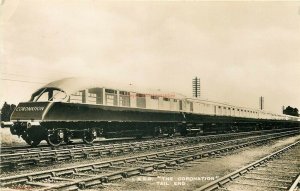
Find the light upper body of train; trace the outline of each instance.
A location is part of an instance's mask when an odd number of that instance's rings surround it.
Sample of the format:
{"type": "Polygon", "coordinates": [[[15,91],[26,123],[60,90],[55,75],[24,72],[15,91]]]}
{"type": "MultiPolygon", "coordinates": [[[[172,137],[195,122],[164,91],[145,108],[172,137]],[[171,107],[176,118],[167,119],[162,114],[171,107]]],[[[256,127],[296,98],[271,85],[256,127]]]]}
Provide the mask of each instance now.
{"type": "Polygon", "coordinates": [[[68,78],[56,81],[48,84],[39,89],[32,94],[30,101],[19,103],[11,116],[11,121],[3,123],[2,126],[9,126],[12,134],[21,136],[27,143],[33,146],[38,145],[42,140],[46,140],[50,145],[57,146],[63,142],[70,143],[72,139],[80,138],[87,143],[92,143],[98,137],[158,136],[163,133],[172,136],[179,131],[181,135],[196,134],[201,134],[207,132],[217,132],[236,131],[241,130],[245,131],[253,128],[258,129],[267,126],[293,126],[299,123],[299,118],[285,115],[274,114],[260,110],[234,106],[234,105],[186,97],[180,94],[149,90],[137,90],[130,86],[122,86],[109,83],[109,85],[103,82],[92,79],[82,78],[68,78]]]}

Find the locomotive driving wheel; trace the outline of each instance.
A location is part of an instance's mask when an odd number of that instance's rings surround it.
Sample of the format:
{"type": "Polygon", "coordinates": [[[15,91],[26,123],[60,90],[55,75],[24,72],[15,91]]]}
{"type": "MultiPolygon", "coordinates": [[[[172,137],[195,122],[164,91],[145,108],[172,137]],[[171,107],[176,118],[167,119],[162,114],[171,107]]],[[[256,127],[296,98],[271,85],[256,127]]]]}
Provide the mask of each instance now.
{"type": "Polygon", "coordinates": [[[23,140],[28,144],[33,147],[35,147],[42,141],[40,140],[31,138],[28,134],[29,133],[24,132],[22,136],[23,140]]]}
{"type": "Polygon", "coordinates": [[[84,130],[83,136],[82,139],[84,143],[91,144],[93,143],[97,136],[97,133],[95,129],[86,129],[88,130],[84,130]]]}
{"type": "Polygon", "coordinates": [[[52,146],[58,146],[63,142],[64,134],[62,130],[48,130],[47,143],[52,146]]]}

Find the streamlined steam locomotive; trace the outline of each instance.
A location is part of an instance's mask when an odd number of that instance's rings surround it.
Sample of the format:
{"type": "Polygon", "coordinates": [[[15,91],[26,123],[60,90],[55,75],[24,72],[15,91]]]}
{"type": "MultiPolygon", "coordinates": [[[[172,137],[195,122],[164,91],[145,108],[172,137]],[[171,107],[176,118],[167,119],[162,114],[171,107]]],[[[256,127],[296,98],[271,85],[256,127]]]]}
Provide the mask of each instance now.
{"type": "Polygon", "coordinates": [[[56,81],[48,84],[34,92],[28,102],[20,102],[11,116],[11,121],[2,123],[2,127],[10,127],[11,133],[20,136],[30,145],[35,146],[39,144],[42,140],[46,140],[51,146],[57,146],[64,142],[69,143],[76,138],[80,138],[86,143],[91,143],[98,137],[126,137],[157,136],[163,134],[172,136],[178,131],[181,135],[198,134],[209,132],[244,131],[266,127],[272,128],[277,127],[298,126],[300,121],[298,117],[274,114],[260,110],[241,107],[228,104],[191,98],[175,93],[164,93],[160,91],[138,90],[133,89],[131,86],[127,87],[112,84],[108,86],[89,79],[79,78],[68,78],[56,81]]]}

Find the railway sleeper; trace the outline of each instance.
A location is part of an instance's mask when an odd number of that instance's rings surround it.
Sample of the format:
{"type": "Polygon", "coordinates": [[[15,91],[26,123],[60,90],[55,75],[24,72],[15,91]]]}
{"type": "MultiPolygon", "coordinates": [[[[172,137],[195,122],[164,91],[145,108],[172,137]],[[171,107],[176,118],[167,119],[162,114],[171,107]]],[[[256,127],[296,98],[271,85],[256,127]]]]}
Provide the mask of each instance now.
{"type": "Polygon", "coordinates": [[[134,169],[136,170],[132,170],[125,172],[123,176],[126,178],[137,175],[141,174],[141,170],[139,169],[134,169]]]}
{"type": "Polygon", "coordinates": [[[68,170],[64,170],[59,172],[54,172],[54,175],[52,172],[52,176],[57,176],[70,175],[75,174],[76,171],[72,169],[68,170]]]}
{"type": "Polygon", "coordinates": [[[240,173],[242,172],[235,174],[228,178],[231,180],[233,180],[241,176],[242,175],[244,174],[240,173]]]}
{"type": "Polygon", "coordinates": [[[89,187],[95,186],[100,184],[103,182],[99,179],[92,179],[94,180],[90,180],[83,182],[78,183],[78,188],[81,189],[85,189],[89,187]]]}
{"type": "Polygon", "coordinates": [[[28,180],[28,178],[19,178],[21,179],[17,179],[12,181],[5,182],[1,182],[0,186],[1,184],[1,188],[2,187],[10,186],[18,184],[23,184],[27,182],[28,180]]]}
{"type": "Polygon", "coordinates": [[[154,168],[153,166],[147,166],[149,167],[145,167],[141,168],[141,172],[144,173],[151,172],[155,169],[154,168]]]}
{"type": "Polygon", "coordinates": [[[80,167],[75,170],[78,172],[83,172],[92,170],[94,168],[92,166],[89,166],[85,167],[80,167]]]}
{"type": "Polygon", "coordinates": [[[86,151],[85,151],[82,153],[85,159],[91,158],[90,157],[90,153],[86,151]]]}
{"type": "Polygon", "coordinates": [[[157,170],[158,169],[162,169],[166,168],[166,164],[164,163],[160,164],[158,164],[154,165],[154,169],[157,170]]]}
{"type": "Polygon", "coordinates": [[[107,163],[95,165],[93,165],[93,167],[94,169],[107,168],[111,166],[111,164],[109,162],[107,163]]]}
{"type": "Polygon", "coordinates": [[[219,185],[222,186],[231,181],[230,178],[228,178],[219,182],[219,185]]]}
{"type": "Polygon", "coordinates": [[[103,177],[100,178],[101,182],[108,183],[115,180],[123,179],[122,173],[118,172],[117,174],[114,174],[103,177]]]}
{"type": "Polygon", "coordinates": [[[176,161],[170,161],[172,162],[167,162],[167,165],[170,166],[176,166],[177,165],[176,161]]]}
{"type": "Polygon", "coordinates": [[[186,162],[191,161],[195,160],[194,159],[191,155],[190,157],[184,158],[184,159],[186,162]]]}

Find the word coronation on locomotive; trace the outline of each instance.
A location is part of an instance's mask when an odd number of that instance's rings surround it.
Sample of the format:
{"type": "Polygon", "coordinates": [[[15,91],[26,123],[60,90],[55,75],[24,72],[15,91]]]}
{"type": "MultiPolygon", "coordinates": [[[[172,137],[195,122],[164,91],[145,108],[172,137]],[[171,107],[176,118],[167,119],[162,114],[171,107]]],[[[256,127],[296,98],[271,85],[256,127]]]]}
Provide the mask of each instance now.
{"type": "Polygon", "coordinates": [[[43,111],[45,107],[38,106],[36,107],[18,107],[17,106],[16,111],[43,111]]]}

